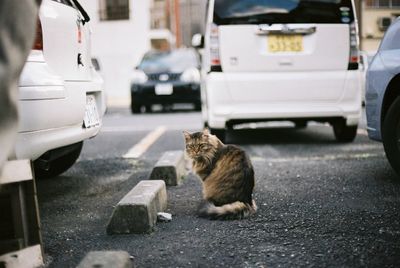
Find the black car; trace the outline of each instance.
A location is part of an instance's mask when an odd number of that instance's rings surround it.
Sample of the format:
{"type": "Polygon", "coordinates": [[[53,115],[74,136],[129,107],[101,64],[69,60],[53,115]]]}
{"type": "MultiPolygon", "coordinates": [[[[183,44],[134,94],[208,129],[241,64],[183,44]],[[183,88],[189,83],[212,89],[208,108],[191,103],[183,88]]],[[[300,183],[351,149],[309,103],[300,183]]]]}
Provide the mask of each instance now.
{"type": "Polygon", "coordinates": [[[140,113],[144,106],[147,112],[151,110],[153,104],[160,104],[166,107],[171,107],[171,105],[178,103],[192,103],[197,111],[201,109],[200,88],[200,74],[199,70],[200,64],[199,57],[196,51],[192,49],[178,49],[169,51],[152,51],[145,54],[141,62],[135,70],[132,78],[131,91],[131,107],[132,113],[140,113]]]}

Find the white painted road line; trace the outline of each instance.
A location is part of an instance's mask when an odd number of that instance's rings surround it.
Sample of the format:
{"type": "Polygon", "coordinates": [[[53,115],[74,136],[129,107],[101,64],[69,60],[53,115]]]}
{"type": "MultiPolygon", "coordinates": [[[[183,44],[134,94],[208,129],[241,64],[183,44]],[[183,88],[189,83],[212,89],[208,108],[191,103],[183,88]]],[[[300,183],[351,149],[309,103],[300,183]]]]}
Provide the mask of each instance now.
{"type": "MultiPolygon", "coordinates": [[[[137,125],[133,126],[110,126],[104,127],[104,125],[101,129],[101,132],[106,133],[114,133],[131,132],[148,131],[152,130],[152,128],[148,126],[144,126],[137,125]]],[[[185,130],[200,131],[202,128],[201,124],[195,124],[189,125],[185,124],[185,128],[182,128],[182,125],[175,125],[177,126],[172,125],[168,126],[168,130],[172,130],[177,131],[187,129],[185,130]]]]}
{"type": "Polygon", "coordinates": [[[255,162],[265,162],[274,163],[299,162],[322,161],[346,160],[358,159],[375,158],[384,157],[385,153],[383,152],[381,153],[363,153],[345,154],[329,155],[321,156],[299,157],[277,158],[271,158],[255,157],[251,157],[251,160],[255,162]]]}
{"type": "Polygon", "coordinates": [[[357,129],[357,134],[362,135],[368,136],[368,133],[366,129],[357,129]]]}
{"type": "Polygon", "coordinates": [[[159,126],[154,130],[144,137],[140,142],[135,145],[124,155],[123,154],[123,158],[139,158],[142,154],[146,152],[149,147],[157,141],[157,139],[163,135],[167,129],[165,126],[159,126]]]}

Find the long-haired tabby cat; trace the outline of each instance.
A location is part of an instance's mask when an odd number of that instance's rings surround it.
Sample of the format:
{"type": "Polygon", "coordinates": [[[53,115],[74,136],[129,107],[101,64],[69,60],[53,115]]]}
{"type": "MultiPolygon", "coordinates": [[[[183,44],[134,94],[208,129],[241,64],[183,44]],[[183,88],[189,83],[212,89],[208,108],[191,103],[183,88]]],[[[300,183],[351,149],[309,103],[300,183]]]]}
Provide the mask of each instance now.
{"type": "Polygon", "coordinates": [[[244,150],[234,145],[225,145],[214,135],[210,134],[209,130],[207,129],[201,132],[191,133],[184,131],[187,155],[193,160],[193,171],[202,179],[204,203],[203,201],[199,208],[199,216],[214,219],[239,219],[244,218],[256,212],[257,208],[252,196],[254,185],[254,171],[250,160],[244,150]]]}

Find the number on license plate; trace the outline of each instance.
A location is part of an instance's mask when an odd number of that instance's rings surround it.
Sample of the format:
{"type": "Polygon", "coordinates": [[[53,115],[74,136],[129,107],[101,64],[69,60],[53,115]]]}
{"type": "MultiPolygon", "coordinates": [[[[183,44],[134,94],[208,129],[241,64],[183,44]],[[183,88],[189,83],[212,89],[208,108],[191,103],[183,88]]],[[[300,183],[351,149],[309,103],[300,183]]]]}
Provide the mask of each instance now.
{"type": "Polygon", "coordinates": [[[303,36],[301,35],[269,35],[268,38],[268,48],[269,52],[299,52],[303,51],[303,36]]]}
{"type": "Polygon", "coordinates": [[[100,125],[100,120],[97,108],[96,101],[94,95],[87,95],[86,98],[86,103],[84,121],[84,127],[87,128],[88,128],[100,125]]]}
{"type": "Polygon", "coordinates": [[[155,87],[155,91],[156,95],[171,95],[173,92],[173,85],[171,84],[157,84],[155,87]]]}

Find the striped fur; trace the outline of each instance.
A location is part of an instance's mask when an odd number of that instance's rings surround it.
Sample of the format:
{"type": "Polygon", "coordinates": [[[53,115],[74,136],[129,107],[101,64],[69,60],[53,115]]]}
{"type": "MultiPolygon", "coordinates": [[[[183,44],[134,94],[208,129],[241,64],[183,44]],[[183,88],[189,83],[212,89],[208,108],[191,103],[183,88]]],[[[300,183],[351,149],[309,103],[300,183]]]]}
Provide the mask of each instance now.
{"type": "Polygon", "coordinates": [[[200,216],[212,219],[239,219],[244,218],[256,212],[256,207],[252,195],[255,181],[253,166],[246,152],[237,146],[233,145],[225,145],[215,135],[211,135],[207,129],[202,132],[197,132],[192,134],[184,132],[186,144],[186,153],[193,161],[193,170],[199,177],[202,181],[204,203],[200,206],[199,211],[200,216]]]}
{"type": "Polygon", "coordinates": [[[215,206],[212,202],[206,201],[202,203],[199,207],[198,211],[198,215],[201,217],[210,219],[215,220],[226,220],[243,219],[248,217],[253,214],[257,211],[257,207],[255,202],[256,201],[252,200],[252,205],[248,204],[238,201],[220,206],[215,206]]]}

